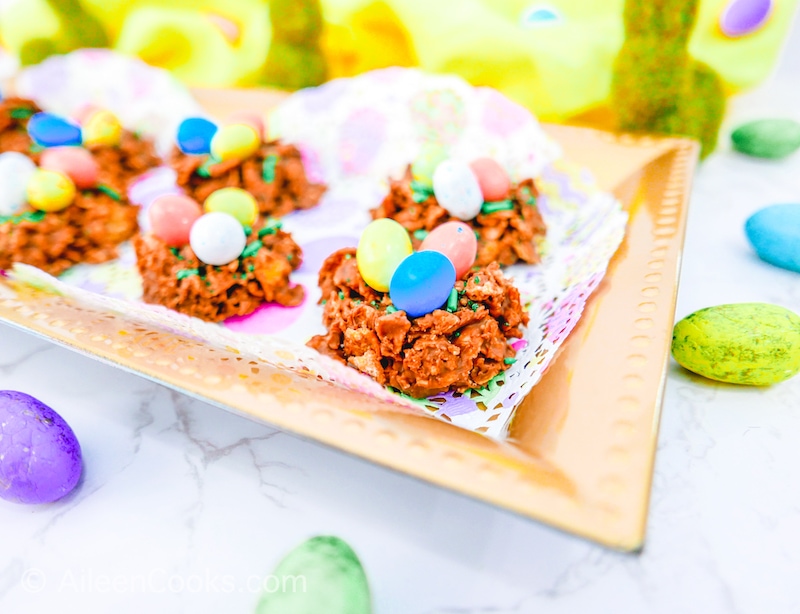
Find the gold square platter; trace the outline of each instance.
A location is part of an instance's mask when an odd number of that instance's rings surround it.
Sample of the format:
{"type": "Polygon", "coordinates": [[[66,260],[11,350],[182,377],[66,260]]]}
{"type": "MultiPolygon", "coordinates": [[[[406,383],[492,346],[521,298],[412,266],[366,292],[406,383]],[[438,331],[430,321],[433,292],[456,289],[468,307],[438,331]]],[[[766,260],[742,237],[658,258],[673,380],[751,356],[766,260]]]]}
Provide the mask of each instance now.
{"type": "MultiPolygon", "coordinates": [[[[561,144],[568,158],[591,169],[601,186],[617,195],[630,216],[625,240],[612,261],[607,276],[586,305],[584,313],[546,374],[517,410],[506,442],[496,441],[433,418],[400,413],[387,404],[296,373],[280,370],[229,348],[214,346],[113,313],[109,313],[0,277],[0,321],[147,378],[204,401],[407,474],[621,550],[639,550],[643,544],[659,418],[673,324],[679,267],[691,178],[697,158],[697,145],[689,140],[620,136],[585,128],[546,125],[547,132],[561,144]]],[[[275,92],[195,90],[199,102],[219,117],[233,109],[263,110],[281,100],[275,92]]]]}

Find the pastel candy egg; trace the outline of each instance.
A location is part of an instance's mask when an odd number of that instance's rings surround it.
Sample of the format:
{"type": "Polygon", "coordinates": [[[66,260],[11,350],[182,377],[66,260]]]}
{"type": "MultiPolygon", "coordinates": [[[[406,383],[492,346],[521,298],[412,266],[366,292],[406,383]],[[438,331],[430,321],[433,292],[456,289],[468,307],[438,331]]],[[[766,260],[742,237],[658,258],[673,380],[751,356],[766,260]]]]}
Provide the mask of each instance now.
{"type": "Polygon", "coordinates": [[[67,146],[81,145],[82,141],[81,129],[77,126],[58,116],[43,111],[32,116],[29,121],[27,127],[28,132],[33,141],[44,147],[67,146]]]}
{"type": "Polygon", "coordinates": [[[484,200],[478,181],[469,166],[465,163],[449,158],[438,165],[433,176],[433,188],[436,199],[440,205],[456,218],[463,220],[469,220],[475,218],[479,213],[484,200]]]}
{"type": "Polygon", "coordinates": [[[437,144],[428,143],[424,145],[420,153],[411,165],[412,178],[417,182],[429,188],[433,187],[433,176],[436,169],[440,163],[446,159],[447,154],[444,148],[437,144]]]}
{"type": "Polygon", "coordinates": [[[27,185],[27,200],[32,207],[41,211],[49,212],[60,211],[73,203],[76,195],[76,187],[72,180],[66,175],[58,171],[43,169],[38,169],[31,176],[27,185]]]}
{"type": "Polygon", "coordinates": [[[98,110],[91,114],[84,120],[82,129],[83,141],[84,145],[107,146],[115,146],[119,144],[121,140],[123,129],[121,122],[114,114],[106,110],[98,110]]]}
{"type": "Polygon", "coordinates": [[[356,255],[358,269],[365,282],[372,288],[378,291],[384,292],[388,291],[392,277],[397,267],[413,250],[409,235],[405,228],[393,220],[386,218],[373,221],[364,230],[358,244],[356,255]]]}
{"type": "Polygon", "coordinates": [[[279,582],[272,586],[266,586],[254,613],[258,614],[306,614],[313,613],[338,614],[372,614],[373,610],[367,577],[361,563],[356,554],[346,542],[334,536],[317,536],[300,545],[282,560],[269,577],[282,578],[302,578],[304,583],[279,582]]]}
{"type": "Polygon", "coordinates": [[[453,290],[456,279],[456,271],[451,261],[445,255],[435,251],[421,251],[410,255],[401,262],[391,279],[389,294],[395,307],[406,312],[409,317],[418,317],[432,312],[445,304],[453,290]]]}
{"type": "Polygon", "coordinates": [[[761,209],[750,217],[745,223],[745,234],[758,255],[761,259],[773,265],[794,271],[800,272],[800,204],[778,204],[761,209]]]}
{"type": "Polygon", "coordinates": [[[187,154],[194,154],[199,155],[211,153],[211,142],[218,129],[214,123],[204,118],[195,117],[183,120],[179,126],[177,133],[177,144],[181,151],[187,154]]]}
{"type": "Polygon", "coordinates": [[[419,247],[419,251],[431,250],[441,253],[448,257],[455,267],[456,279],[460,279],[472,266],[476,260],[477,248],[477,238],[471,227],[464,223],[451,221],[437,227],[427,235],[419,247]]]}
{"type": "Polygon", "coordinates": [[[266,132],[266,126],[262,115],[254,111],[239,110],[228,115],[225,120],[225,124],[244,124],[252,126],[257,132],[260,138],[263,139],[266,132]]]}
{"type": "Polygon", "coordinates": [[[51,408],[30,395],[20,392],[2,390],[0,394],[0,498],[14,502],[32,504],[50,503],[67,495],[76,487],[82,472],[82,457],[80,445],[73,431],[60,415],[51,408]]]}
{"type": "Polygon", "coordinates": [[[732,143],[735,150],[750,156],[772,159],[778,159],[788,156],[800,147],[800,122],[788,119],[765,119],[749,122],[737,128],[731,135],[732,143]]]}
{"type": "Polygon", "coordinates": [[[479,158],[470,163],[470,167],[476,178],[480,187],[484,200],[488,202],[495,201],[500,201],[507,198],[511,185],[510,179],[504,168],[495,160],[491,158],[479,158]]]}
{"type": "Polygon", "coordinates": [[[80,147],[54,147],[46,150],[41,154],[40,167],[46,169],[60,172],[70,177],[78,189],[88,189],[96,186],[99,172],[99,165],[90,152],[80,147]]]}
{"type": "Polygon", "coordinates": [[[739,37],[754,32],[765,24],[772,10],[773,0],[731,0],[720,17],[720,28],[725,35],[732,38],[739,37]]]}
{"type": "Polygon", "coordinates": [[[792,377],[800,370],[800,316],[787,309],[775,305],[760,303],[743,303],[717,306],[699,310],[678,322],[673,329],[672,353],[676,361],[687,369],[708,378],[729,383],[761,386],[777,383],[792,377]]]}
{"type": "Polygon", "coordinates": [[[27,200],[27,185],[30,178],[36,171],[37,167],[31,159],[21,153],[13,152],[0,153],[0,203],[0,216],[13,215],[23,208],[27,200]]]}
{"type": "Polygon", "coordinates": [[[225,265],[239,258],[246,244],[246,236],[241,223],[228,213],[218,212],[211,212],[203,215],[196,220],[190,229],[190,245],[198,259],[207,264],[217,266],[225,265]]]}
{"type": "Polygon", "coordinates": [[[245,124],[230,124],[219,129],[212,139],[210,147],[211,153],[217,160],[245,159],[257,151],[261,143],[259,135],[253,126],[245,124]]]}
{"type": "Polygon", "coordinates": [[[258,205],[256,199],[248,192],[240,188],[234,187],[227,187],[215,191],[209,195],[204,204],[204,208],[206,212],[219,211],[228,213],[238,220],[244,226],[250,226],[255,222],[258,212],[258,205]]]}
{"type": "Polygon", "coordinates": [[[203,215],[202,209],[198,203],[188,196],[173,194],[166,194],[154,199],[148,210],[148,215],[151,232],[169,246],[181,247],[190,243],[190,232],[195,221],[203,215]]]}

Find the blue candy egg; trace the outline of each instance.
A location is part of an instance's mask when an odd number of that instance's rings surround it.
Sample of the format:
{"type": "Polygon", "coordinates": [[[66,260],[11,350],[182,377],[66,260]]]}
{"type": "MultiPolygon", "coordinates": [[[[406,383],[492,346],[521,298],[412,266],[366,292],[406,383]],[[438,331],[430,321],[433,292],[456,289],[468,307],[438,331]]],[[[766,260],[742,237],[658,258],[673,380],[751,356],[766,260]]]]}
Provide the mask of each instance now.
{"type": "Polygon", "coordinates": [[[39,145],[44,147],[71,146],[81,145],[82,141],[81,128],[63,118],[46,112],[40,112],[31,117],[27,127],[30,137],[39,145]]]}
{"type": "Polygon", "coordinates": [[[761,209],[750,217],[745,224],[745,233],[757,254],[761,259],[773,265],[800,273],[800,204],[778,204],[761,209]]]}
{"type": "Polygon", "coordinates": [[[434,251],[415,252],[405,258],[396,269],[391,279],[389,293],[395,307],[406,312],[409,317],[418,317],[432,312],[445,304],[455,284],[456,276],[454,265],[444,254],[434,251]]]}
{"type": "Polygon", "coordinates": [[[186,154],[206,154],[210,153],[210,145],[212,140],[218,129],[214,123],[206,119],[198,117],[185,119],[180,125],[177,134],[177,143],[179,148],[186,154]]]}

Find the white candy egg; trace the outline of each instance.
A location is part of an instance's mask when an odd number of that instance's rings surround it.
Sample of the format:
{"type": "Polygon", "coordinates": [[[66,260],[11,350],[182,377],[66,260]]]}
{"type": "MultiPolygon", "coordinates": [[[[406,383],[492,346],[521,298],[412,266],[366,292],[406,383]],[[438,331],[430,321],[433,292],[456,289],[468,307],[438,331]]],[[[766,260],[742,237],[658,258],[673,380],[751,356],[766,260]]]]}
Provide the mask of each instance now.
{"type": "Polygon", "coordinates": [[[433,174],[433,188],[436,199],[440,205],[456,218],[463,220],[469,220],[475,218],[480,212],[483,201],[482,191],[477,179],[468,164],[448,158],[439,164],[433,174]]]}
{"type": "Polygon", "coordinates": [[[190,231],[190,245],[198,259],[207,264],[217,266],[228,264],[240,256],[246,244],[246,236],[241,223],[228,213],[218,212],[211,212],[203,215],[194,222],[190,231]]]}
{"type": "Polygon", "coordinates": [[[0,215],[14,215],[24,206],[27,201],[26,189],[29,180],[36,170],[36,165],[31,159],[21,153],[13,152],[0,153],[0,215]]]}

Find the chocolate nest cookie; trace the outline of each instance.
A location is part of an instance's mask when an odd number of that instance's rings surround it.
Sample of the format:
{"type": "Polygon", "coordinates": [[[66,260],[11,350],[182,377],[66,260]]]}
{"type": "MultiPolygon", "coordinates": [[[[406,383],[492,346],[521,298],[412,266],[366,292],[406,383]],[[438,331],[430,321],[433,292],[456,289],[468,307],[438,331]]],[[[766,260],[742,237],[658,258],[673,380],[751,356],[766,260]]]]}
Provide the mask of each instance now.
{"type": "Polygon", "coordinates": [[[369,375],[382,385],[390,386],[414,397],[421,398],[449,390],[461,391],[482,387],[512,364],[516,353],[509,343],[510,339],[523,337],[519,327],[527,324],[529,317],[522,305],[519,292],[502,273],[496,262],[470,271],[463,280],[456,281],[457,302],[418,318],[411,318],[394,307],[387,293],[375,291],[366,284],[358,271],[355,248],[344,248],[326,258],[319,275],[324,307],[323,322],[328,332],[312,338],[307,345],[369,375]]]}
{"type": "Polygon", "coordinates": [[[17,152],[31,156],[35,147],[27,131],[27,125],[29,118],[42,110],[33,101],[21,98],[8,98],[0,101],[0,153],[7,152],[17,152]]]}
{"type": "Polygon", "coordinates": [[[137,230],[137,220],[138,208],[123,201],[111,190],[92,189],[78,192],[73,204],[60,211],[47,213],[30,209],[11,216],[0,216],[0,269],[8,269],[16,262],[35,266],[52,275],[58,275],[77,263],[97,264],[116,258],[118,244],[131,238],[137,230]]]}
{"type": "Polygon", "coordinates": [[[296,210],[308,209],[317,205],[326,188],[322,185],[310,183],[307,177],[300,152],[295,146],[273,141],[261,145],[256,153],[244,159],[234,159],[216,162],[211,156],[186,154],[176,148],[171,163],[177,174],[177,184],[190,196],[201,203],[213,192],[221,188],[236,187],[244,189],[256,198],[261,216],[281,217],[296,210]]]}
{"type": "Polygon", "coordinates": [[[212,266],[199,261],[190,246],[171,247],[152,234],[134,237],[134,246],[137,256],[137,265],[143,281],[144,299],[147,303],[157,304],[209,321],[218,322],[234,316],[248,315],[264,302],[276,302],[285,306],[297,306],[304,298],[304,288],[290,284],[289,274],[302,264],[302,251],[289,234],[280,229],[280,224],[272,222],[259,229],[251,229],[246,247],[239,258],[223,266],[212,266]]]}
{"type": "MultiPolygon", "coordinates": [[[[494,262],[507,267],[518,262],[536,264],[541,261],[536,242],[546,235],[546,227],[536,205],[536,200],[539,194],[532,179],[527,179],[512,187],[508,198],[501,201],[484,203],[480,214],[475,218],[465,222],[472,227],[478,238],[477,266],[486,266],[494,262]]],[[[432,191],[412,181],[409,173],[403,180],[390,182],[390,191],[379,206],[371,211],[373,219],[390,218],[404,226],[411,234],[415,250],[428,233],[445,222],[457,220],[439,205],[432,191]]]]}
{"type": "Polygon", "coordinates": [[[123,130],[118,145],[91,145],[85,146],[92,154],[99,166],[98,181],[122,194],[126,194],[131,182],[147,171],[160,165],[162,161],[156,153],[154,145],[151,139],[141,137],[127,130],[123,130]]]}

